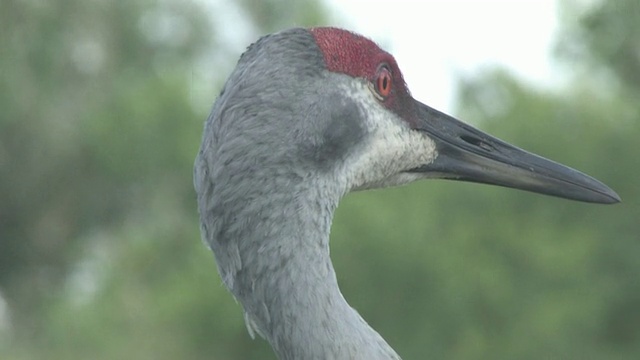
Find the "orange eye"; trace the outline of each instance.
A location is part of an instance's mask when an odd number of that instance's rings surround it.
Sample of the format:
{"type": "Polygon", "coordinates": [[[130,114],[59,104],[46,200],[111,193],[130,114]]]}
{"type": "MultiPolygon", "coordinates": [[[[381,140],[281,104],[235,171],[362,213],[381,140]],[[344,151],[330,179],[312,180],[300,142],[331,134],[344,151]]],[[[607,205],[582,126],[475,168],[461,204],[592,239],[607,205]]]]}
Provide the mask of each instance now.
{"type": "Polygon", "coordinates": [[[375,87],[376,85],[376,90],[378,94],[384,98],[390,95],[392,87],[392,78],[390,70],[386,66],[382,66],[378,72],[375,87]]]}

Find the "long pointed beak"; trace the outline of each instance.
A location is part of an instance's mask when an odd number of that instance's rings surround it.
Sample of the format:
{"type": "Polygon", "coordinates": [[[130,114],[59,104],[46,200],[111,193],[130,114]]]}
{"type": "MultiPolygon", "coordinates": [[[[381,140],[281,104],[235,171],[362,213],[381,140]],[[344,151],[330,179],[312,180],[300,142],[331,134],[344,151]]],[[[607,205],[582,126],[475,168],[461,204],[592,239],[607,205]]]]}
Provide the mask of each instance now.
{"type": "Polygon", "coordinates": [[[426,172],[431,177],[490,184],[525,190],[585,202],[610,204],[622,201],[617,193],[601,182],[576,170],[525,151],[480,131],[454,118],[416,101],[418,120],[416,130],[425,132],[435,141],[438,155],[434,162],[412,170],[414,172],[426,172]]]}

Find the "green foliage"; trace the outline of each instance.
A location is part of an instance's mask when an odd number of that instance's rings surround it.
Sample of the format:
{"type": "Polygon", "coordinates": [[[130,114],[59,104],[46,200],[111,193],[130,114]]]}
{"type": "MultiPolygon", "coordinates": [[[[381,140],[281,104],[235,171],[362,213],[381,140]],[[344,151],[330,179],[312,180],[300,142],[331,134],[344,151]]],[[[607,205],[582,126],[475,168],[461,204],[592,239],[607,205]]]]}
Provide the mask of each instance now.
{"type": "MultiPolygon", "coordinates": [[[[200,96],[213,100],[226,74],[213,74],[205,95],[194,93],[194,78],[211,62],[218,68],[231,67],[239,54],[230,54],[210,30],[210,20],[198,3],[162,1],[31,2],[12,0],[0,2],[0,91],[0,273],[0,290],[10,309],[11,328],[0,328],[0,359],[274,359],[266,341],[249,339],[239,306],[221,284],[211,253],[201,244],[191,180],[191,171],[208,105],[197,103],[200,96]],[[220,63],[210,59],[210,48],[215,47],[220,63]]],[[[535,90],[499,69],[462,81],[459,116],[510,142],[592,174],[617,190],[624,200],[619,206],[596,206],[481,185],[434,181],[401,188],[350,194],[338,209],[332,233],[332,255],[345,297],[406,358],[484,359],[583,358],[631,359],[640,357],[640,261],[640,233],[639,144],[640,93],[633,74],[640,74],[638,62],[622,54],[633,54],[640,16],[634,1],[601,2],[567,25],[558,48],[566,64],[611,74],[605,77],[585,77],[579,69],[570,88],[555,92],[535,90]],[[581,49],[580,57],[564,56],[581,49]]],[[[316,2],[242,1],[236,3],[259,33],[322,22],[323,10],[316,2]],[[271,16],[287,12],[291,17],[271,16]]]]}
{"type": "Polygon", "coordinates": [[[2,247],[0,254],[0,283],[18,324],[28,323],[35,327],[41,306],[49,302],[84,247],[83,240],[88,233],[116,226],[133,212],[144,210],[144,201],[156,188],[151,185],[172,180],[178,183],[189,181],[187,164],[196,146],[187,149],[183,144],[198,136],[194,112],[184,92],[187,86],[184,74],[176,71],[179,65],[193,60],[203,48],[206,20],[192,7],[177,7],[169,3],[146,4],[123,1],[86,3],[82,1],[48,2],[5,1],[0,6],[1,22],[5,30],[0,35],[3,52],[0,79],[0,106],[3,110],[0,120],[0,212],[2,247]],[[169,37],[151,37],[151,28],[160,27],[163,20],[170,17],[184,33],[178,43],[169,37]],[[188,120],[190,127],[175,119],[188,120]]]}
{"type": "Polygon", "coordinates": [[[249,17],[251,23],[260,29],[267,32],[272,32],[296,26],[305,26],[318,25],[324,23],[330,16],[319,1],[315,0],[286,1],[280,0],[239,0],[238,3],[241,8],[245,10],[245,14],[249,17]],[[286,14],[286,16],[281,15],[286,14]]]}
{"type": "MultiPolygon", "coordinates": [[[[3,54],[0,58],[0,105],[3,109],[0,122],[0,293],[9,306],[10,328],[0,327],[0,358],[105,358],[254,358],[261,353],[271,353],[266,344],[250,341],[238,307],[220,283],[210,252],[201,244],[192,184],[192,167],[207,111],[225,76],[213,70],[219,58],[226,58],[227,68],[239,56],[216,42],[220,39],[209,30],[212,24],[207,12],[197,2],[153,1],[96,1],[30,2],[10,0],[0,3],[0,43],[3,54]],[[207,104],[198,103],[198,75],[214,73],[213,83],[207,85],[207,104]],[[217,46],[215,57],[210,54],[211,46],[217,46]]],[[[279,25],[274,20],[261,23],[252,36],[277,29],[279,25]]],[[[302,25],[314,25],[320,18],[312,14],[298,22],[302,25]]],[[[255,11],[248,6],[243,11],[255,11]]]]}
{"type": "Polygon", "coordinates": [[[558,52],[561,57],[573,64],[591,65],[590,70],[596,69],[611,73],[614,80],[625,84],[627,91],[640,91],[640,44],[637,40],[640,36],[640,4],[634,0],[598,1],[593,7],[584,12],[578,21],[573,20],[576,12],[580,11],[576,4],[568,3],[564,4],[566,16],[565,29],[558,48],[558,52]]]}

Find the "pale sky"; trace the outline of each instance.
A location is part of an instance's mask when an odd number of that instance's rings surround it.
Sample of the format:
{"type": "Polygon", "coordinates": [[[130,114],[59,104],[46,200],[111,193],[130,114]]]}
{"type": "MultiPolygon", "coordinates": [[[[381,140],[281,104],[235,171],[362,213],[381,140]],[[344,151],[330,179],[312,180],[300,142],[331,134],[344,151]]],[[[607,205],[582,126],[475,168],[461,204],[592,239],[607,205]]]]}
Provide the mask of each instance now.
{"type": "MultiPolygon", "coordinates": [[[[551,53],[558,26],[556,0],[337,0],[321,0],[328,4],[334,23],[326,24],[341,26],[362,34],[374,40],[396,57],[407,83],[415,98],[442,111],[452,113],[454,109],[457,78],[474,74],[480,69],[496,66],[505,67],[520,77],[538,86],[550,86],[560,84],[562,76],[552,66],[551,53]]],[[[222,0],[200,0],[214,14],[225,14],[216,18],[216,31],[222,35],[220,40],[235,48],[239,54],[256,38],[242,12],[233,2],[222,0]]],[[[195,78],[202,78],[203,87],[207,90],[211,79],[202,74],[196,74],[195,78]]],[[[194,91],[195,95],[202,93],[206,104],[210,101],[210,91],[194,91]]]]}
{"type": "Polygon", "coordinates": [[[456,77],[475,73],[479,69],[494,65],[506,67],[519,76],[540,86],[551,86],[554,82],[554,75],[551,63],[551,52],[557,29],[556,0],[424,0],[420,1],[398,0],[325,0],[350,29],[372,38],[394,55],[415,98],[427,104],[449,113],[453,111],[456,77]]]}

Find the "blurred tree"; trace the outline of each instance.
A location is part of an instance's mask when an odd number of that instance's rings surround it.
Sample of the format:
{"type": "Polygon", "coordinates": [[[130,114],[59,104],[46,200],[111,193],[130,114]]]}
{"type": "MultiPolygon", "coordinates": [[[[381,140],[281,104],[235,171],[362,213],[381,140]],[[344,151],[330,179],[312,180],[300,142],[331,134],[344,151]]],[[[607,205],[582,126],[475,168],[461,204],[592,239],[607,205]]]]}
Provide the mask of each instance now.
{"type": "MultiPolygon", "coordinates": [[[[221,39],[219,33],[212,34],[210,14],[199,1],[65,1],[43,2],[9,0],[0,3],[0,93],[0,200],[0,294],[8,305],[11,329],[0,333],[0,358],[5,351],[12,358],[144,358],[207,357],[214,352],[224,359],[248,353],[232,339],[242,333],[241,342],[248,342],[240,311],[220,285],[209,251],[200,243],[191,178],[193,160],[198,147],[206,111],[224,79],[213,69],[230,67],[238,57],[221,39]],[[222,317],[231,325],[218,327],[226,331],[240,324],[242,328],[210,341],[209,325],[222,317]],[[206,106],[198,102],[196,74],[208,77],[206,106]],[[217,313],[215,297],[223,294],[229,315],[217,313]],[[208,49],[216,49],[215,57],[208,49]]],[[[300,9],[288,22],[309,25],[320,22],[323,15],[315,1],[299,1],[287,7],[300,9]],[[304,6],[317,12],[303,12],[304,6]]],[[[252,38],[283,26],[274,18],[264,18],[249,30],[252,38]]],[[[250,22],[265,15],[254,13],[266,9],[247,2],[234,5],[250,22]]],[[[287,3],[273,2],[282,9],[287,3]]]]}
{"type": "Polygon", "coordinates": [[[635,79],[640,72],[637,37],[640,4],[635,1],[602,1],[587,9],[566,6],[565,27],[557,50],[572,76],[569,85],[561,90],[535,90],[502,70],[493,70],[461,81],[459,117],[477,122],[482,128],[524,148],[595,175],[620,193],[624,202],[613,207],[595,206],[478,185],[433,182],[413,185],[408,189],[391,189],[374,195],[358,194],[345,199],[334,222],[333,254],[346,296],[405,358],[488,359],[580,358],[633,359],[640,357],[640,261],[640,227],[639,152],[640,116],[638,83],[635,79]],[[354,239],[367,239],[366,244],[352,244],[354,239]]]}
{"type": "Polygon", "coordinates": [[[197,135],[197,130],[175,119],[192,119],[194,115],[185,93],[187,85],[183,70],[203,49],[206,20],[195,6],[180,6],[166,2],[151,3],[62,1],[56,2],[29,2],[8,0],[0,3],[0,46],[2,50],[0,80],[0,106],[3,110],[0,116],[0,247],[0,284],[3,296],[7,299],[16,325],[39,321],[41,306],[51,301],[74,262],[83,251],[87,238],[109,227],[117,226],[134,212],[142,211],[155,183],[167,183],[167,179],[188,181],[185,163],[192,155],[183,143],[197,135]]]}
{"type": "Polygon", "coordinates": [[[640,35],[640,6],[637,1],[631,0],[599,1],[591,9],[584,9],[580,7],[579,3],[565,2],[563,15],[565,28],[557,49],[561,58],[570,63],[587,67],[589,71],[606,72],[613,76],[610,80],[623,82],[627,90],[638,91],[640,87],[640,44],[637,40],[640,35]],[[572,21],[577,13],[582,13],[578,21],[572,21]]]}

